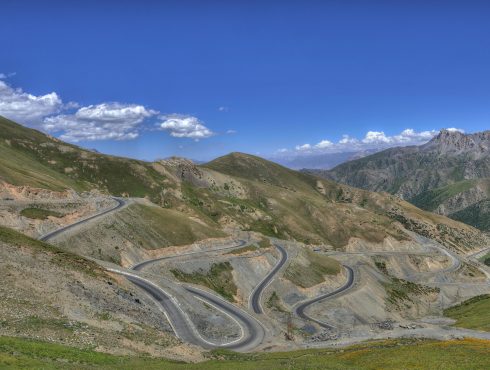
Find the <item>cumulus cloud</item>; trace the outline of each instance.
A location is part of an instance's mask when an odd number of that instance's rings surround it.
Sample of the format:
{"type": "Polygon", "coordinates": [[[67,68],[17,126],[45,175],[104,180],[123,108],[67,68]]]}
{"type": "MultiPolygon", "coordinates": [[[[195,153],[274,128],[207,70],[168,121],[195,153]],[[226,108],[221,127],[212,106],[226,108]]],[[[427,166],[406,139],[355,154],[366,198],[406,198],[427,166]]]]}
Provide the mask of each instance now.
{"type": "Polygon", "coordinates": [[[323,149],[331,147],[334,144],[331,141],[327,140],[323,140],[321,141],[315,145],[315,148],[318,149],[323,149]]]}
{"type": "Polygon", "coordinates": [[[445,130],[452,132],[457,132],[464,133],[466,132],[462,129],[456,128],[448,128],[445,130]]]}
{"type": "Polygon", "coordinates": [[[42,127],[49,132],[61,132],[61,139],[73,142],[99,140],[128,140],[137,138],[139,135],[140,124],[147,118],[155,115],[159,112],[144,107],[140,105],[115,103],[102,103],[102,104],[86,106],[79,109],[73,114],[64,114],[45,118],[42,127]]]}
{"type": "MultiPolygon", "coordinates": [[[[422,131],[418,132],[413,129],[406,129],[396,135],[390,136],[381,131],[369,131],[360,139],[354,138],[344,134],[341,139],[336,143],[326,139],[320,141],[316,144],[308,144],[298,145],[292,150],[282,149],[276,152],[279,155],[307,155],[327,153],[337,153],[368,150],[380,150],[395,146],[418,145],[425,143],[438,134],[438,130],[422,131]]],[[[453,131],[464,132],[463,130],[455,128],[450,128],[446,130],[453,131]]]]}
{"type": "Polygon", "coordinates": [[[370,130],[362,140],[362,142],[366,144],[377,143],[388,143],[390,140],[385,134],[384,132],[371,131],[370,130]]]}
{"type": "Polygon", "coordinates": [[[352,138],[348,135],[344,135],[346,134],[342,135],[342,139],[339,140],[339,144],[354,144],[358,143],[358,140],[354,138],[352,138]]]}
{"type": "MultiPolygon", "coordinates": [[[[0,79],[0,115],[22,123],[29,123],[31,124],[39,122],[42,118],[59,112],[64,107],[61,99],[54,91],[48,94],[36,96],[25,92],[19,88],[13,88],[0,79]]],[[[8,75],[2,75],[6,77],[8,77],[8,75]]]]}
{"type": "Polygon", "coordinates": [[[214,132],[209,129],[196,117],[192,116],[175,114],[160,117],[163,121],[159,124],[159,128],[169,132],[171,136],[181,138],[191,138],[197,141],[201,139],[207,138],[213,136],[214,132]]]}
{"type": "MultiPolygon", "coordinates": [[[[48,131],[64,140],[73,142],[99,140],[128,140],[137,138],[144,125],[145,120],[158,114],[159,112],[137,104],[125,104],[117,102],[103,103],[81,107],[77,102],[63,103],[61,99],[56,92],[38,96],[25,92],[21,89],[12,87],[3,80],[15,74],[0,73],[0,115],[25,124],[48,131]]],[[[191,138],[197,141],[216,134],[207,128],[197,117],[175,114],[160,117],[159,129],[168,131],[172,137],[183,138],[191,138]]],[[[235,134],[236,130],[228,130],[226,134],[235,134]]],[[[220,107],[219,111],[227,111],[228,107],[220,107]]]]}
{"type": "Polygon", "coordinates": [[[311,149],[312,147],[311,145],[307,143],[308,144],[298,145],[294,148],[298,151],[306,151],[311,149]]]}

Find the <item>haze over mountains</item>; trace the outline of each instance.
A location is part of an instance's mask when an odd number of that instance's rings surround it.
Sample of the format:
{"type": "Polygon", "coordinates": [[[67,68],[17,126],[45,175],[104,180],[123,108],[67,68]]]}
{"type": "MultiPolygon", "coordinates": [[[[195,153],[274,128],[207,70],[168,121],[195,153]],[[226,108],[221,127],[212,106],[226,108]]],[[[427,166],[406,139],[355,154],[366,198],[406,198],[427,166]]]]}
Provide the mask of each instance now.
{"type": "Polygon", "coordinates": [[[363,150],[345,152],[302,155],[298,154],[288,156],[286,155],[271,157],[272,160],[286,167],[297,170],[306,168],[309,169],[330,169],[342,163],[364,157],[379,151],[375,149],[369,149],[363,150]]]}
{"type": "Polygon", "coordinates": [[[485,230],[490,230],[490,205],[489,201],[490,191],[490,131],[468,134],[455,131],[442,130],[437,136],[424,145],[392,148],[360,159],[344,163],[328,171],[307,171],[317,175],[356,187],[374,191],[385,191],[398,196],[424,209],[448,216],[485,230]]]}

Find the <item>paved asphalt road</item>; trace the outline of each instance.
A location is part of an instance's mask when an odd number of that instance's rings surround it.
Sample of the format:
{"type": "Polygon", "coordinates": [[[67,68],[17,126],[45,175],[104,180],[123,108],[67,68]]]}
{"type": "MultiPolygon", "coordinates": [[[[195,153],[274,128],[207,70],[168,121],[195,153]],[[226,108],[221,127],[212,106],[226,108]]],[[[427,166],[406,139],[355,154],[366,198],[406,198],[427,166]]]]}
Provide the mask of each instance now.
{"type": "Polygon", "coordinates": [[[215,346],[221,348],[225,348],[233,350],[247,350],[258,346],[262,341],[265,335],[263,327],[254,319],[249,315],[228,302],[204,290],[195,288],[190,286],[186,286],[185,289],[189,292],[198,297],[205,300],[234,318],[244,330],[243,336],[238,341],[228,344],[215,346]]]}
{"type": "Polygon", "coordinates": [[[315,303],[336,295],[351,288],[354,284],[354,270],[348,266],[344,266],[348,273],[348,279],[346,283],[342,286],[334,291],[316,297],[310,300],[304,302],[297,306],[295,310],[296,315],[303,319],[312,321],[325,328],[333,330],[334,326],[328,324],[313,318],[307,315],[305,311],[309,306],[315,303]]]}
{"type": "Polygon", "coordinates": [[[275,243],[275,247],[280,251],[281,255],[281,259],[277,264],[254,290],[252,293],[250,300],[253,311],[257,314],[262,314],[263,310],[261,304],[260,305],[261,298],[263,291],[272,280],[276,274],[286,262],[288,258],[288,254],[284,248],[276,244],[275,243]]]}
{"type": "Polygon", "coordinates": [[[56,230],[44,235],[38,239],[42,241],[46,241],[72,228],[89,221],[114,211],[124,206],[127,203],[122,199],[113,197],[113,199],[117,201],[118,204],[114,207],[110,209],[106,210],[102,212],[81,220],[69,225],[56,230]]]}
{"type": "MultiPolygon", "coordinates": [[[[184,287],[188,292],[209,303],[233,318],[242,329],[243,335],[236,340],[226,344],[217,344],[209,342],[201,337],[175,298],[149,280],[127,272],[111,269],[111,271],[122,274],[131,282],[147,293],[162,307],[176,335],[183,341],[200,346],[206,349],[223,348],[239,351],[244,351],[252,349],[261,343],[265,334],[264,329],[260,323],[244,311],[209,292],[189,286],[184,287]]],[[[112,208],[76,222],[41,236],[39,240],[46,241],[70,229],[123,207],[126,203],[123,199],[115,198],[117,205],[112,208]]],[[[255,308],[261,312],[260,301],[261,293],[277,272],[287,260],[287,252],[281,247],[276,245],[282,256],[281,260],[256,289],[252,298],[255,308]]],[[[161,260],[184,256],[182,255],[175,255],[144,261],[136,265],[132,269],[138,271],[150,264],[161,260]]],[[[240,244],[229,247],[218,249],[221,250],[232,249],[245,245],[246,241],[240,241],[240,244]]],[[[200,251],[184,254],[186,255],[199,254],[204,252],[200,251]]]]}
{"type": "MultiPolygon", "coordinates": [[[[192,288],[185,288],[190,292],[215,305],[235,318],[246,331],[241,339],[228,345],[217,345],[206,341],[196,332],[177,302],[167,293],[162,289],[144,278],[121,271],[111,269],[111,271],[122,274],[130,281],[151,296],[163,309],[178,337],[183,341],[200,346],[207,349],[220,348],[227,348],[237,350],[243,350],[252,348],[260,343],[264,335],[263,329],[255,320],[243,313],[237,308],[232,305],[222,301],[211,294],[203,291],[192,288]]],[[[127,203],[122,199],[114,198],[118,204],[114,207],[41,236],[39,240],[46,241],[72,228],[99,217],[103,216],[124,206],[127,203]]],[[[133,267],[135,270],[139,270],[151,263],[164,259],[173,257],[166,257],[153,260],[145,261],[133,267]]],[[[236,248],[245,244],[245,241],[240,241],[240,244],[226,249],[236,248]]]]}
{"type": "Polygon", "coordinates": [[[130,276],[126,275],[126,278],[153,298],[163,309],[176,335],[183,341],[192,344],[200,346],[206,349],[210,349],[214,348],[211,344],[203,340],[192,328],[189,324],[184,313],[166,292],[160,288],[144,279],[136,276],[130,276]]]}
{"type": "MultiPolygon", "coordinates": [[[[184,287],[190,293],[220,309],[233,318],[244,330],[243,337],[236,341],[226,344],[217,344],[211,343],[205,340],[192,328],[192,324],[186,319],[186,316],[175,301],[164,291],[136,275],[127,277],[129,280],[146,292],[160,304],[165,311],[172,326],[178,337],[183,341],[197,345],[207,349],[220,348],[225,348],[240,351],[250,350],[261,343],[264,336],[264,330],[258,322],[239,308],[227,302],[211,293],[204,290],[189,286],[184,287]]],[[[145,267],[158,261],[185,256],[199,254],[207,253],[212,251],[198,251],[182,254],[162,257],[142,262],[133,266],[132,269],[136,271],[140,271],[145,267]]],[[[218,251],[237,248],[242,246],[247,243],[242,240],[240,244],[229,247],[213,250],[218,251]]]]}
{"type": "Polygon", "coordinates": [[[144,261],[132,266],[131,269],[136,271],[140,271],[145,267],[150,264],[152,264],[159,261],[186,256],[198,254],[203,254],[213,252],[217,252],[232,249],[238,248],[245,245],[247,241],[243,240],[239,240],[239,244],[229,247],[206,251],[199,251],[179,254],[177,255],[166,256],[154,259],[152,259],[144,261]]]}

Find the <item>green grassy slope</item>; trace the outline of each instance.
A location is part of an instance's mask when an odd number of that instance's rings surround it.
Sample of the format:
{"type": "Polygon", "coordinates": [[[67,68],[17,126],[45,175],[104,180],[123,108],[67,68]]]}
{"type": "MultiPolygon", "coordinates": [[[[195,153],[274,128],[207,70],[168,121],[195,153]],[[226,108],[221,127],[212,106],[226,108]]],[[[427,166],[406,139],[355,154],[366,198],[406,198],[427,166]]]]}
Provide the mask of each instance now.
{"type": "Polygon", "coordinates": [[[86,190],[92,188],[97,188],[108,192],[114,195],[121,195],[125,193],[131,196],[142,197],[147,196],[156,201],[160,201],[163,184],[166,177],[154,169],[151,163],[130,159],[99,154],[65,143],[34,130],[26,128],[0,116],[0,178],[15,185],[27,185],[57,190],[72,188],[76,190],[86,190]]]}
{"type": "Polygon", "coordinates": [[[223,262],[219,263],[216,263],[211,266],[208,272],[205,273],[201,271],[192,273],[188,273],[178,270],[171,270],[172,274],[179,280],[185,282],[202,285],[207,287],[215,291],[220,294],[229,301],[234,302],[234,297],[237,293],[237,287],[234,282],[232,273],[233,268],[229,262],[223,262]]]}
{"type": "Polygon", "coordinates": [[[337,275],[341,269],[339,262],[327,256],[312,252],[308,249],[305,249],[300,256],[291,262],[285,271],[284,277],[294,283],[294,284],[303,288],[309,288],[320,283],[324,282],[324,275],[337,275]]]}
{"type": "Polygon", "coordinates": [[[312,177],[296,171],[291,170],[272,162],[267,161],[259,157],[242,153],[234,152],[218,158],[204,165],[206,167],[222,173],[236,177],[255,180],[264,184],[272,185],[287,189],[298,190],[311,189],[315,182],[312,177]]]}
{"type": "MultiPolygon", "coordinates": [[[[41,163],[32,153],[14,148],[4,140],[0,139],[0,179],[14,185],[25,185],[59,191],[70,188],[80,191],[88,189],[91,186],[80,181],[75,180],[51,168],[49,165],[41,163]]],[[[0,116],[0,133],[3,128],[0,116]]]]}
{"type": "Polygon", "coordinates": [[[479,180],[473,179],[475,180],[465,180],[461,181],[442,187],[430,190],[422,193],[411,199],[410,200],[411,203],[420,208],[431,211],[435,210],[439,205],[456,195],[468,190],[475,186],[479,180]]]}
{"type": "Polygon", "coordinates": [[[455,326],[478,330],[490,331],[490,295],[486,295],[476,296],[458,305],[445,310],[444,315],[456,320],[455,326]]]}
{"type": "Polygon", "coordinates": [[[223,237],[227,235],[219,229],[218,225],[199,222],[191,218],[186,214],[175,210],[163,208],[149,203],[151,202],[141,202],[133,203],[107,218],[101,220],[97,223],[90,224],[76,232],[72,233],[65,239],[58,241],[59,245],[64,249],[87,256],[112,262],[119,263],[123,252],[134,251],[141,249],[151,250],[171,246],[186,245],[203,239],[223,237]]]}
{"type": "Polygon", "coordinates": [[[450,217],[455,220],[463,222],[482,230],[486,231],[490,231],[490,199],[486,200],[483,200],[472,205],[460,211],[451,214],[450,217]]]}
{"type": "Polygon", "coordinates": [[[29,248],[36,252],[36,251],[51,256],[51,261],[61,267],[79,271],[92,276],[105,275],[105,272],[94,262],[72,253],[63,250],[57,247],[27,236],[12,229],[6,227],[0,226],[0,242],[13,246],[21,248],[29,248]]]}
{"type": "Polygon", "coordinates": [[[222,351],[213,353],[212,359],[199,363],[185,363],[148,357],[128,357],[111,355],[87,350],[80,350],[56,344],[5,337],[0,337],[0,367],[15,369],[26,368],[62,369],[190,369],[206,370],[211,369],[258,369],[369,369],[445,369],[449,370],[486,369],[490,368],[490,341],[464,339],[456,341],[396,340],[374,342],[348,347],[342,350],[324,349],[272,353],[238,354],[222,351]]]}
{"type": "Polygon", "coordinates": [[[56,217],[58,218],[64,216],[60,213],[55,211],[39,208],[33,207],[28,207],[30,208],[25,208],[19,213],[23,216],[28,218],[35,219],[45,220],[49,217],[56,217]]]}
{"type": "MultiPolygon", "coordinates": [[[[393,227],[389,219],[380,214],[373,214],[368,210],[352,206],[354,199],[347,200],[347,190],[342,186],[329,181],[294,171],[255,156],[241,153],[234,153],[217,159],[203,166],[236,178],[247,190],[247,199],[238,199],[230,197],[223,199],[240,207],[241,211],[234,218],[246,224],[245,228],[271,236],[283,238],[292,238],[309,243],[327,242],[336,247],[341,247],[347,243],[350,237],[357,237],[374,242],[379,242],[389,235],[403,240],[404,236],[393,227]],[[264,214],[259,220],[249,215],[264,214]]],[[[225,207],[215,202],[211,208],[214,213],[227,213],[232,207],[225,207]]],[[[366,199],[364,205],[371,203],[366,199]]],[[[205,213],[206,207],[202,207],[205,213]]]]}
{"type": "MultiPolygon", "coordinates": [[[[452,200],[459,198],[464,199],[467,192],[477,190],[481,192],[490,198],[490,179],[475,179],[460,181],[449,185],[424,192],[409,201],[421,209],[432,211],[436,210],[438,206],[452,200]]],[[[482,230],[486,231],[490,231],[490,199],[484,199],[477,201],[470,199],[467,207],[453,212],[447,211],[447,216],[455,220],[463,222],[482,230]]]]}

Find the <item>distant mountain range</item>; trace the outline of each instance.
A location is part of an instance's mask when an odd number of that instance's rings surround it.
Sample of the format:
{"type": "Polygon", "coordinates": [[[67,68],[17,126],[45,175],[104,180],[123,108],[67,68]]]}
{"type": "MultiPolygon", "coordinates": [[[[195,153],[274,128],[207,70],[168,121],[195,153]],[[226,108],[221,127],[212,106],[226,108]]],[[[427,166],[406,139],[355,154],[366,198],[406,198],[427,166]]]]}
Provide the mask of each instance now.
{"type": "Polygon", "coordinates": [[[391,148],[366,157],[341,164],[331,170],[305,170],[305,172],[371,191],[385,191],[400,197],[423,209],[436,212],[467,223],[483,230],[490,230],[490,131],[468,134],[453,131],[443,130],[425,145],[391,148]]]}
{"type": "Polygon", "coordinates": [[[342,163],[361,158],[380,151],[377,149],[368,149],[366,150],[361,150],[349,152],[335,153],[327,153],[311,155],[301,155],[297,154],[295,155],[270,158],[275,162],[292,169],[298,170],[306,168],[311,169],[330,169],[342,163]]]}

